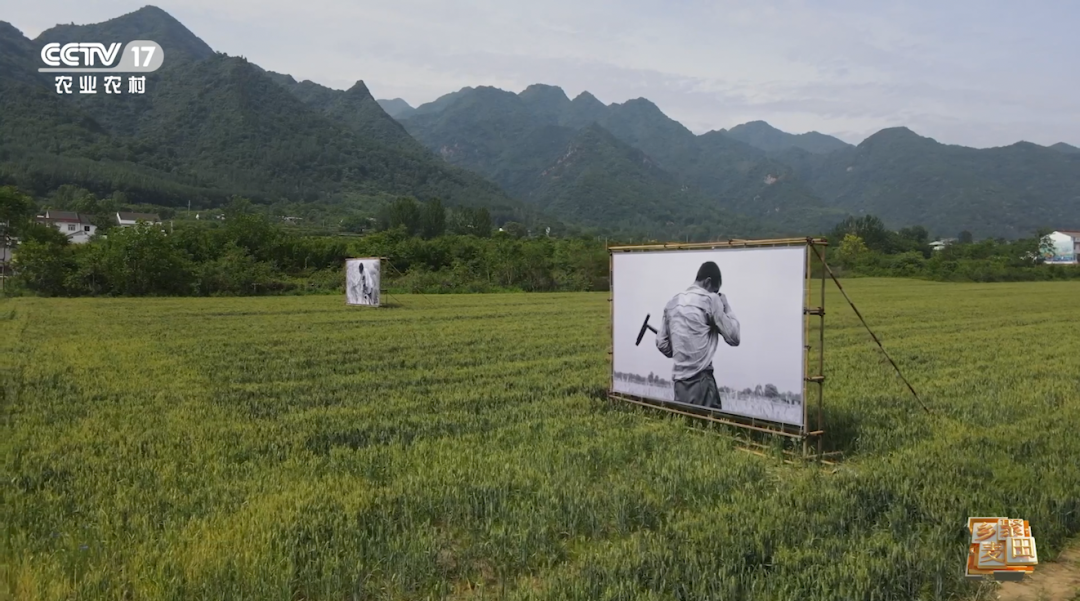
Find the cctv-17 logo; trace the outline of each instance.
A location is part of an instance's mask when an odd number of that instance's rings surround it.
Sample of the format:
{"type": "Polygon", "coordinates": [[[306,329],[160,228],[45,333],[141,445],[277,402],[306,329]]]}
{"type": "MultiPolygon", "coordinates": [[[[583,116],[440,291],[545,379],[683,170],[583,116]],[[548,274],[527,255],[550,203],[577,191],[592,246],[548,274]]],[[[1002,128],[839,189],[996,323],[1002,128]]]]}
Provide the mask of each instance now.
{"type": "MultiPolygon", "coordinates": [[[[41,59],[46,66],[39,68],[39,72],[74,73],[149,73],[157,70],[163,63],[164,53],[160,45],[152,41],[139,40],[126,43],[121,51],[121,43],[108,44],[97,42],[48,43],[41,48],[41,59]]],[[[97,94],[97,75],[78,75],[79,92],[83,94],[97,94]]],[[[57,94],[70,94],[75,81],[72,75],[62,75],[55,78],[57,94]]],[[[104,80],[104,91],[108,94],[120,94],[122,78],[117,75],[105,75],[104,80]]],[[[145,93],[145,75],[137,76],[128,76],[128,92],[138,94],[145,93]]]]}

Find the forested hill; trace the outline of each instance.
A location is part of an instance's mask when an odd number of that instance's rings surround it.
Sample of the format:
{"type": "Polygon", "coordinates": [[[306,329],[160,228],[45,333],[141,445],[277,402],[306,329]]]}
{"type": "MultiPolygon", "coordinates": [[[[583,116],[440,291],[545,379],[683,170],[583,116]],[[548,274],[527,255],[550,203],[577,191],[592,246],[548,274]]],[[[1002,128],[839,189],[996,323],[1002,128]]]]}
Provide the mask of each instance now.
{"type": "Polygon", "coordinates": [[[792,169],[766,156],[764,152],[728,137],[696,136],[644,98],[608,107],[586,92],[571,101],[560,88],[536,84],[517,94],[489,87],[466,88],[418,108],[400,120],[411,134],[451,163],[491,177],[515,196],[554,210],[558,214],[571,209],[575,218],[589,224],[614,223],[635,230],[634,221],[652,223],[659,236],[668,228],[675,228],[694,238],[747,227],[755,233],[803,233],[826,230],[842,218],[844,214],[827,207],[794,177],[792,169]]]}
{"type": "Polygon", "coordinates": [[[216,53],[160,8],[148,7],[103,23],[84,26],[65,25],[50,29],[31,42],[10,24],[0,23],[0,165],[0,179],[42,196],[64,184],[79,185],[104,196],[118,190],[139,203],[167,206],[220,204],[234,194],[264,202],[281,201],[355,204],[371,210],[395,196],[408,195],[424,200],[438,196],[448,205],[487,207],[497,219],[544,222],[535,210],[509,197],[497,186],[472,173],[446,164],[416,143],[380,109],[362,84],[342,96],[341,105],[310,106],[273,81],[270,75],[244,59],[216,53]],[[49,41],[81,41],[87,39],[124,42],[149,38],[161,44],[166,57],[163,67],[147,76],[146,94],[68,94],[57,94],[51,79],[37,73],[40,46],[49,41]]]}
{"type": "Polygon", "coordinates": [[[857,146],[820,156],[793,149],[779,158],[795,166],[797,173],[823,198],[851,214],[876,214],[892,227],[926,224],[932,230],[948,236],[967,229],[977,237],[998,236],[1012,239],[1029,236],[1038,228],[1065,229],[1080,225],[1080,156],[1025,142],[997,148],[979,149],[943,144],[903,128],[889,128],[871,136],[857,146]]]}
{"type": "Polygon", "coordinates": [[[241,57],[221,55],[165,11],[149,6],[100,24],[56,26],[32,41],[11,25],[0,21],[0,185],[13,184],[43,200],[67,184],[85,188],[103,197],[120,191],[136,205],[213,207],[239,194],[260,203],[325,213],[325,222],[366,224],[396,197],[440,198],[447,207],[486,208],[498,225],[514,220],[538,232],[550,225],[557,234],[573,224],[618,236],[682,239],[822,233],[849,215],[878,214],[891,229],[923,224],[936,236],[955,237],[963,229],[977,236],[1027,237],[1038,228],[1080,228],[1080,149],[1065,143],[1045,147],[1023,142],[999,148],[975,149],[943,144],[902,128],[886,128],[854,147],[822,133],[792,135],[759,121],[697,136],[644,97],[607,105],[585,91],[571,100],[559,87],[537,84],[515,93],[488,87],[467,87],[415,108],[400,99],[377,102],[360,76],[347,91],[260,69],[241,57]],[[162,45],[166,58],[161,69],[146,76],[146,94],[57,94],[52,77],[37,72],[43,43],[88,40],[115,42],[150,39],[162,45]]]}
{"type": "MultiPolygon", "coordinates": [[[[796,233],[818,231],[848,215],[879,214],[892,229],[925,224],[937,236],[954,237],[964,230],[978,237],[1022,238],[1041,228],[1076,228],[1080,222],[1080,149],[1065,143],[1045,147],[1023,142],[1000,148],[978,149],[943,144],[902,127],[884,129],[855,146],[816,132],[794,136],[759,121],[696,136],[643,97],[607,106],[586,91],[571,100],[558,87],[536,84],[517,94],[492,88],[465,88],[401,114],[398,119],[417,138],[448,161],[493,178],[514,195],[544,204],[560,184],[545,182],[535,174],[547,173],[562,152],[570,152],[568,129],[576,131],[594,123],[622,142],[644,153],[644,157],[678,184],[681,195],[668,191],[666,198],[676,199],[673,222],[696,219],[683,210],[697,206],[699,199],[717,209],[754,218],[762,230],[796,233]]],[[[606,187],[605,193],[616,194],[631,214],[650,215],[656,204],[640,200],[657,192],[655,187],[635,185],[625,170],[598,162],[591,170],[624,182],[606,187]]],[[[587,207],[613,204],[615,198],[598,197],[593,186],[586,195],[559,189],[562,198],[576,198],[585,219],[600,220],[603,214],[587,207]]]]}

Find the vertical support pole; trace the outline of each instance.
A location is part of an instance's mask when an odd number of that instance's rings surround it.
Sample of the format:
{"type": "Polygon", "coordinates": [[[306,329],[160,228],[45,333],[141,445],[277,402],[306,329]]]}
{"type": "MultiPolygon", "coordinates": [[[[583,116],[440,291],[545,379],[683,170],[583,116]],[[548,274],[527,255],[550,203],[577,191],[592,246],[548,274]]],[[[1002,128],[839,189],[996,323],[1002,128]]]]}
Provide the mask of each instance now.
{"type": "Polygon", "coordinates": [[[614,303],[613,276],[613,253],[606,238],[605,240],[605,247],[609,256],[609,324],[609,339],[610,343],[608,355],[609,369],[609,383],[608,394],[614,391],[614,303]]]}
{"type": "Polygon", "coordinates": [[[809,384],[808,380],[810,360],[809,333],[810,316],[808,312],[810,308],[812,273],[812,260],[811,255],[812,241],[808,238],[804,247],[806,254],[806,261],[804,279],[805,296],[804,301],[804,331],[803,342],[805,356],[804,361],[804,376],[802,400],[803,417],[801,426],[802,434],[802,450],[804,459],[808,453],[808,436],[809,430],[807,420],[807,403],[809,384]]]}
{"type": "MultiPolygon", "coordinates": [[[[821,310],[819,330],[818,365],[818,374],[821,378],[818,388],[818,432],[824,431],[823,420],[823,398],[824,376],[824,339],[825,317],[826,273],[825,265],[824,250],[822,250],[819,259],[821,263],[820,295],[820,306],[821,310]]],[[[819,435],[817,443],[819,459],[822,457],[823,449],[823,435],[819,435]]]]}
{"type": "Polygon", "coordinates": [[[382,288],[382,282],[387,280],[383,276],[387,276],[387,270],[382,266],[383,262],[390,266],[390,259],[379,256],[379,308],[386,307],[391,303],[390,298],[382,288]],[[386,298],[386,303],[381,302],[383,298],[386,298]]]}

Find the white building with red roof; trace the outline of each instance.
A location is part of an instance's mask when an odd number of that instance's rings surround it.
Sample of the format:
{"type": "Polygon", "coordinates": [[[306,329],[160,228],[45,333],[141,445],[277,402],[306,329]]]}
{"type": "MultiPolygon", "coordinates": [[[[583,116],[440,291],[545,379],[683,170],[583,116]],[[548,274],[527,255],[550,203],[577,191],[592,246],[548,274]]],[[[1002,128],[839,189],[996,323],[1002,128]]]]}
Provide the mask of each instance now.
{"type": "Polygon", "coordinates": [[[97,226],[92,223],[88,216],[74,212],[49,210],[42,216],[37,217],[39,222],[54,227],[63,234],[73,243],[84,243],[89,242],[91,237],[96,233],[97,226]]]}

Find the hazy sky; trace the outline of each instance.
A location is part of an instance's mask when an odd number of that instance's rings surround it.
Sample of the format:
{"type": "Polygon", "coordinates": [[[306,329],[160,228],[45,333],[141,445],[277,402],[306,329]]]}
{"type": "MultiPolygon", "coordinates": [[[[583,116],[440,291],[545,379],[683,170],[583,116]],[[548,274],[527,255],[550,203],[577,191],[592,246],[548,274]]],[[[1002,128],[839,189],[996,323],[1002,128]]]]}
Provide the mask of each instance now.
{"type": "MultiPolygon", "coordinates": [[[[263,67],[341,89],[362,78],[377,98],[402,97],[414,106],[465,86],[490,85],[517,92],[536,81],[561,86],[571,97],[587,89],[607,104],[644,96],[697,133],[759,119],[793,133],[816,130],[856,143],[882,127],[902,125],[943,142],[980,147],[1006,145],[1021,140],[1044,144],[1063,141],[1080,146],[1080,3],[1072,0],[916,0],[908,2],[837,0],[670,0],[652,2],[601,0],[548,0],[528,3],[509,0],[302,0],[157,0],[156,5],[169,12],[216,50],[244,56],[263,67]]],[[[57,22],[95,23],[140,8],[145,0],[0,0],[0,15],[32,38],[57,22]]]]}

